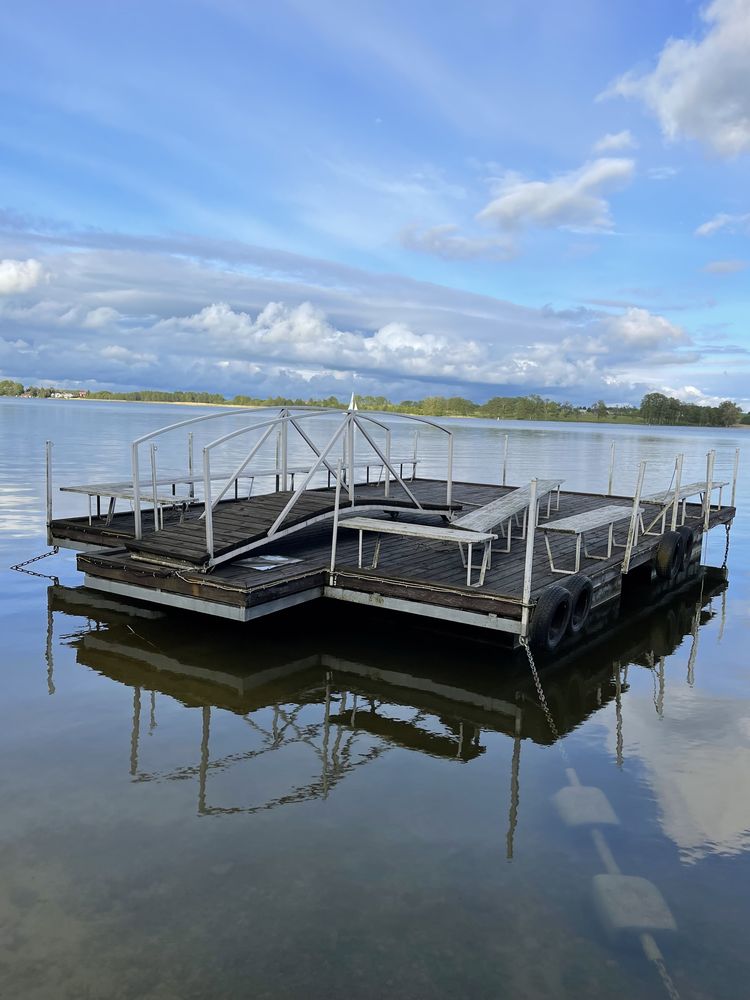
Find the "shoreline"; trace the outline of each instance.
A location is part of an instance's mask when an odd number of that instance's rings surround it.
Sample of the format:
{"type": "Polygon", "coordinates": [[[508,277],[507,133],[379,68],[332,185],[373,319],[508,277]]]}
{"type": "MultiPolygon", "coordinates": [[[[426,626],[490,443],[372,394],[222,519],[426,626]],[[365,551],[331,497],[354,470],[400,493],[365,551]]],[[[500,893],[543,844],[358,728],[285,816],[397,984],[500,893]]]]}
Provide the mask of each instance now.
{"type": "MultiPolygon", "coordinates": [[[[433,420],[450,419],[482,420],[504,424],[523,423],[534,424],[551,423],[563,425],[572,424],[579,424],[599,426],[618,426],[652,428],[667,428],[721,431],[732,430],[749,430],[750,424],[739,423],[726,427],[712,425],[680,424],[648,424],[642,421],[601,419],[559,419],[552,417],[542,419],[536,418],[519,418],[509,417],[497,418],[471,414],[455,414],[429,415],[407,411],[393,411],[385,410],[380,412],[394,416],[409,416],[426,417],[433,420]]],[[[169,400],[139,400],[111,398],[82,397],[84,398],[58,399],[53,402],[87,403],[118,403],[143,405],[224,408],[236,410],[254,411],[280,408],[277,406],[260,404],[256,405],[233,404],[229,402],[215,403],[169,400]]],[[[3,398],[21,400],[21,396],[8,396],[3,398]]],[[[339,412],[345,412],[346,408],[342,406],[339,412]]],[[[46,399],[46,397],[31,397],[35,399],[46,399]]]]}

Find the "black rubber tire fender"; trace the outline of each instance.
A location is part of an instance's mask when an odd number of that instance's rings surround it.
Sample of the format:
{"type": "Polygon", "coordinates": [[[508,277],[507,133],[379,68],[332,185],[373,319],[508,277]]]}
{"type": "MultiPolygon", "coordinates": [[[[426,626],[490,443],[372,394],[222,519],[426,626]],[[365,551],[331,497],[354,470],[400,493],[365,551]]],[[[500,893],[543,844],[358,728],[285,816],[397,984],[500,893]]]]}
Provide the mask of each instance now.
{"type": "Polygon", "coordinates": [[[550,584],[541,591],[532,616],[529,638],[531,646],[539,651],[550,653],[556,649],[567,632],[572,606],[571,593],[564,587],[557,584],[550,584]]]}
{"type": "Polygon", "coordinates": [[[695,534],[693,529],[687,525],[683,525],[676,529],[683,539],[683,546],[682,568],[686,568],[690,562],[695,542],[695,534]]]}
{"type": "Polygon", "coordinates": [[[590,579],[583,574],[575,574],[566,578],[560,585],[570,592],[571,600],[571,613],[568,628],[568,635],[577,636],[585,626],[591,609],[593,598],[593,585],[590,579]]]}
{"type": "Polygon", "coordinates": [[[655,568],[657,576],[665,580],[673,580],[682,567],[684,548],[684,538],[676,531],[668,531],[662,535],[655,555],[655,568]]]}

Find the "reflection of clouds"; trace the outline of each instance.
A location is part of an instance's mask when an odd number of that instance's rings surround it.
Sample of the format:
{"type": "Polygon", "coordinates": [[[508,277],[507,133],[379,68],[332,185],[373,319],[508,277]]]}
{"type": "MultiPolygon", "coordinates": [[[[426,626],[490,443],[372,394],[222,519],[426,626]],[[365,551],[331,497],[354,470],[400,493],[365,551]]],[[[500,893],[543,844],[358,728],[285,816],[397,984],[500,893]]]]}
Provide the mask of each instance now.
{"type": "Polygon", "coordinates": [[[0,486],[0,530],[7,535],[14,537],[30,537],[38,534],[43,517],[38,505],[38,501],[31,488],[24,489],[17,487],[0,486]]]}
{"type": "MultiPolygon", "coordinates": [[[[715,698],[693,691],[667,692],[667,714],[659,721],[652,704],[644,700],[627,698],[623,706],[623,726],[626,755],[640,758],[660,809],[660,821],[663,831],[678,846],[683,861],[692,862],[711,854],[736,854],[750,848],[750,703],[746,700],[715,698]]],[[[615,733],[611,732],[610,741],[614,750],[615,733]]]]}

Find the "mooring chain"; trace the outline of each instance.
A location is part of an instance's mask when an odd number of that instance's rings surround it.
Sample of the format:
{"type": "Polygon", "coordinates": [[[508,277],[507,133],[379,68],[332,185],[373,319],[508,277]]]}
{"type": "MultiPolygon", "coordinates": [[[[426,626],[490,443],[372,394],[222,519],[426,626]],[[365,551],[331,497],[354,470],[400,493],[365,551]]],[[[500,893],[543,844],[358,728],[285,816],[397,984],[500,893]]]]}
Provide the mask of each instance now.
{"type": "Polygon", "coordinates": [[[726,569],[727,565],[730,543],[730,536],[731,524],[725,524],[726,536],[725,546],[725,550],[722,564],[721,568],[726,569]]]}
{"type": "MultiPolygon", "coordinates": [[[[532,675],[541,706],[545,714],[549,726],[556,741],[561,739],[548,705],[533,657],[530,646],[526,637],[521,637],[519,641],[526,652],[532,675]]],[[[564,749],[560,747],[561,751],[564,749]]]]}
{"type": "Polygon", "coordinates": [[[24,561],[10,566],[9,570],[16,571],[35,577],[52,580],[55,584],[59,584],[59,580],[57,576],[40,573],[24,568],[45,558],[58,554],[59,550],[59,546],[54,546],[52,550],[48,551],[24,561]]]}

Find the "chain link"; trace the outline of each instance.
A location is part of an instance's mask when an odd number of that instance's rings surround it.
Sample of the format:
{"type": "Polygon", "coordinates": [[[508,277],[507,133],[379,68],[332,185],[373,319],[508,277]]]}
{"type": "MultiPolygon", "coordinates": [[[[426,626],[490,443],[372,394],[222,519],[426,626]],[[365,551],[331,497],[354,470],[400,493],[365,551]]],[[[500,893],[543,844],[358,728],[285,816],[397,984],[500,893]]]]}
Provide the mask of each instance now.
{"type": "Polygon", "coordinates": [[[58,554],[59,550],[59,546],[54,546],[52,550],[46,552],[16,564],[10,565],[9,570],[16,571],[35,577],[52,580],[55,584],[59,584],[59,579],[57,576],[40,573],[24,568],[41,560],[58,554]]]}
{"type": "Polygon", "coordinates": [[[529,643],[526,637],[521,637],[519,641],[526,652],[533,679],[537,692],[540,704],[544,712],[551,731],[556,741],[560,739],[560,735],[553,718],[547,702],[546,698],[533,657],[529,643]]]}
{"type": "Polygon", "coordinates": [[[727,565],[730,543],[730,536],[731,524],[725,524],[726,536],[725,549],[724,556],[721,568],[724,569],[728,566],[727,565]]]}

